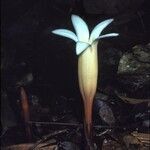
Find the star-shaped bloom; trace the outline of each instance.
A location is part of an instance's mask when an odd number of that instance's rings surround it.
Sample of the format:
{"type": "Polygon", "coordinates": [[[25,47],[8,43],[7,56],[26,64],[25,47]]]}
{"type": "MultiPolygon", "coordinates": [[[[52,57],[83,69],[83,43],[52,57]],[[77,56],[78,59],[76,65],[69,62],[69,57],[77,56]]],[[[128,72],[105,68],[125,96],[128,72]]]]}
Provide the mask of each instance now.
{"type": "Polygon", "coordinates": [[[101,35],[102,31],[114,20],[112,19],[108,19],[102,22],[95,26],[91,33],[92,34],[89,34],[89,30],[87,25],[83,19],[76,15],[72,15],[71,18],[73,26],[75,30],[76,34],[73,32],[69,30],[65,29],[57,29],[52,31],[52,33],[69,38],[75,41],[76,43],[76,54],[78,55],[80,54],[90,46],[97,40],[108,37],[118,36],[120,34],[116,33],[111,33],[103,35],[101,35]]]}

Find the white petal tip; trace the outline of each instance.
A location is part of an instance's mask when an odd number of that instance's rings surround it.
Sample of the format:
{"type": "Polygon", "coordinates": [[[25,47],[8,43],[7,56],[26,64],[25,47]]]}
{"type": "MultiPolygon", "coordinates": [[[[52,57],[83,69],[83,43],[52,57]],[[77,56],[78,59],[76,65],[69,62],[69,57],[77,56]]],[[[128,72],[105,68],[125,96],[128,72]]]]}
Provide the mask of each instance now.
{"type": "Polygon", "coordinates": [[[72,13],[71,18],[78,17],[80,16],[73,14],[72,13]]]}
{"type": "Polygon", "coordinates": [[[114,19],[112,18],[109,20],[114,21],[114,19]]]}
{"type": "Polygon", "coordinates": [[[57,30],[53,30],[52,33],[57,35],[69,38],[75,41],[76,43],[78,40],[77,36],[72,32],[72,31],[64,29],[55,29],[57,30]]]}
{"type": "Polygon", "coordinates": [[[113,33],[109,36],[111,37],[115,36],[119,36],[119,33],[113,33]]]}
{"type": "Polygon", "coordinates": [[[99,36],[97,39],[107,38],[110,37],[114,37],[119,35],[119,33],[110,33],[108,34],[99,36]]]}
{"type": "Polygon", "coordinates": [[[73,14],[72,16],[71,14],[71,18],[72,22],[78,18],[81,18],[78,16],[73,14]]]}
{"type": "Polygon", "coordinates": [[[111,23],[112,22],[115,20],[112,18],[111,19],[107,19],[107,21],[111,23]]]}
{"type": "Polygon", "coordinates": [[[59,33],[59,29],[58,29],[51,31],[53,34],[58,34],[59,33]]]}
{"type": "Polygon", "coordinates": [[[104,28],[108,26],[108,25],[114,21],[114,19],[112,18],[110,19],[108,19],[101,22],[102,23],[103,23],[105,27],[104,28]]]}

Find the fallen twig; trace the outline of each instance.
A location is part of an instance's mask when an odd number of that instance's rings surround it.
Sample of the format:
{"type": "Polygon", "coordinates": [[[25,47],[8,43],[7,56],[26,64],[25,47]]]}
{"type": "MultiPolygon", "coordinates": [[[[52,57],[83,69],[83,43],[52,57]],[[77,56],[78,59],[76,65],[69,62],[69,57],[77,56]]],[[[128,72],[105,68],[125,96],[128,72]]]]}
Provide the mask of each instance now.
{"type": "MultiPolygon", "coordinates": [[[[82,124],[74,123],[69,123],[55,122],[46,122],[32,121],[27,122],[30,124],[34,124],[49,125],[54,125],[63,126],[74,127],[83,128],[83,125],[82,124]]],[[[131,125],[130,123],[130,126],[118,126],[114,125],[116,126],[101,125],[95,125],[92,127],[98,130],[99,129],[123,129],[123,130],[138,128],[137,125],[138,124],[133,124],[131,125]]]]}
{"type": "Polygon", "coordinates": [[[68,123],[54,122],[42,122],[32,121],[27,122],[30,124],[36,124],[49,125],[56,125],[69,126],[82,127],[83,125],[82,124],[72,123],[68,123]]]}
{"type": "Polygon", "coordinates": [[[67,129],[62,130],[56,131],[47,135],[43,136],[40,140],[36,142],[34,146],[29,149],[30,150],[36,150],[34,149],[38,147],[37,146],[45,141],[50,138],[59,134],[61,134],[67,132],[67,129]]]}

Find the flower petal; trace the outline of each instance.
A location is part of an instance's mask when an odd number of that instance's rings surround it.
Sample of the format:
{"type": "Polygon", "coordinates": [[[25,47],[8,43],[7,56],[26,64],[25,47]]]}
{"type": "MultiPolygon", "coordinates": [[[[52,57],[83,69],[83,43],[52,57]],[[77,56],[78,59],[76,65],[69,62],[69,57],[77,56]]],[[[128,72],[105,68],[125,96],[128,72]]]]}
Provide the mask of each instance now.
{"type": "Polygon", "coordinates": [[[104,21],[95,26],[91,33],[90,40],[90,42],[92,42],[99,37],[99,36],[106,26],[107,26],[114,20],[112,19],[108,19],[104,21]]]}
{"type": "Polygon", "coordinates": [[[57,30],[53,30],[52,33],[65,37],[69,38],[75,41],[76,43],[78,40],[78,39],[76,35],[74,35],[76,34],[72,32],[72,31],[64,29],[55,29],[57,30]]]}
{"type": "Polygon", "coordinates": [[[76,45],[76,54],[79,55],[80,54],[90,46],[90,44],[83,42],[77,42],[76,45]]]}
{"type": "Polygon", "coordinates": [[[107,34],[99,36],[97,39],[103,39],[101,38],[111,37],[118,36],[120,34],[118,33],[109,33],[111,34],[107,34]]]}
{"type": "Polygon", "coordinates": [[[76,15],[72,15],[71,17],[72,23],[76,32],[77,36],[79,40],[79,41],[88,42],[89,40],[89,30],[87,25],[84,20],[80,18],[80,17],[76,15]]]}

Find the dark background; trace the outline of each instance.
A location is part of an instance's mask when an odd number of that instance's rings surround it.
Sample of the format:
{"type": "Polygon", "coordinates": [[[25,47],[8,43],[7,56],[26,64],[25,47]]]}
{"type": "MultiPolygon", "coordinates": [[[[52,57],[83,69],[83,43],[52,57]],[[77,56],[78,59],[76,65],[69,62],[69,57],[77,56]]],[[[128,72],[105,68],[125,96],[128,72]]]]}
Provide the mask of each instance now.
{"type": "Polygon", "coordinates": [[[116,32],[120,34],[120,36],[115,38],[105,39],[101,41],[98,48],[99,52],[99,65],[101,70],[98,83],[98,89],[104,89],[108,86],[117,86],[116,78],[117,70],[117,65],[122,54],[127,51],[130,51],[132,47],[138,44],[148,44],[150,37],[150,13],[149,0],[107,0],[47,0],[1,0],[1,79],[2,107],[5,115],[3,117],[3,128],[6,126],[13,126],[15,122],[13,118],[20,118],[20,111],[17,105],[17,101],[19,98],[18,84],[25,87],[30,100],[32,95],[36,95],[40,100],[40,104],[52,108],[56,97],[60,95],[67,97],[74,97],[77,99],[73,106],[75,107],[79,105],[79,111],[81,106],[80,104],[81,100],[78,84],[77,73],[77,57],[75,53],[75,43],[69,39],[60,37],[52,34],[51,31],[58,28],[64,28],[73,30],[70,18],[72,14],[77,14],[85,20],[89,26],[90,31],[98,23],[107,18],[113,18],[116,20],[102,33],[116,32]],[[30,82],[24,78],[30,73],[33,77],[30,82]],[[114,65],[110,64],[111,58],[113,59],[114,65]],[[9,118],[13,120],[9,122],[9,118]],[[7,95],[7,101],[5,96],[5,95],[7,95]],[[7,113],[12,111],[12,113],[7,113]]]}
{"type": "MultiPolygon", "coordinates": [[[[2,22],[1,27],[2,31],[1,38],[2,46],[1,44],[2,54],[2,73],[4,74],[3,79],[4,83],[3,86],[7,88],[8,87],[15,84],[16,80],[22,75],[25,70],[30,70],[33,74],[35,85],[46,85],[51,86],[53,91],[66,92],[67,94],[76,92],[77,88],[77,58],[75,55],[75,45],[73,41],[57,36],[51,34],[51,30],[58,28],[67,28],[72,29],[72,26],[70,18],[71,14],[75,14],[79,15],[86,20],[90,29],[96,25],[99,22],[107,18],[115,17],[115,21],[110,29],[113,32],[119,32],[121,36],[116,39],[111,40],[109,46],[117,48],[121,51],[126,51],[133,46],[137,44],[144,44],[148,42],[149,36],[149,9],[148,0],[125,1],[120,1],[106,2],[101,0],[97,1],[71,0],[67,1],[55,0],[57,1],[47,0],[13,0],[15,1],[7,0],[2,0],[1,20],[2,22]],[[25,69],[21,69],[23,65],[25,69]]],[[[103,43],[101,47],[108,47],[107,43],[103,43]]],[[[101,48],[101,53],[103,53],[103,48],[101,48]]],[[[105,32],[107,32],[106,28],[105,32]]]]}

